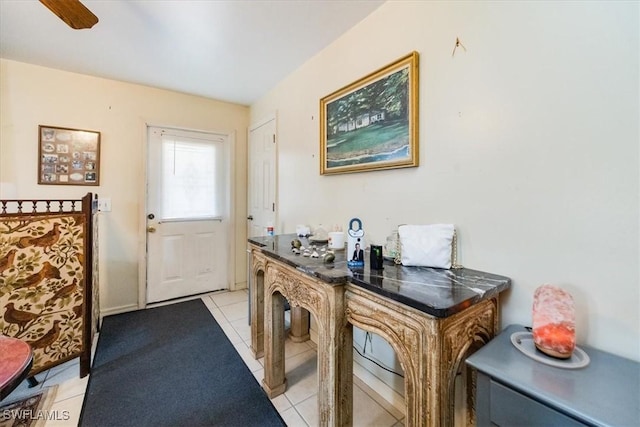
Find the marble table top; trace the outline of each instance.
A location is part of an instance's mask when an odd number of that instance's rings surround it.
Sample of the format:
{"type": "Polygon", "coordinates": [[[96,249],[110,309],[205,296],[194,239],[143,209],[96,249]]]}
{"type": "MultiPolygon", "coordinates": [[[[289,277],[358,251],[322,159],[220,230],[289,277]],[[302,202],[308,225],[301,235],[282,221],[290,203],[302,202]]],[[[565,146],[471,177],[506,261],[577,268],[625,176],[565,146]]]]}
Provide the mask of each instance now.
{"type": "MultiPolygon", "coordinates": [[[[346,250],[335,251],[335,261],[330,264],[324,264],[322,258],[313,258],[294,254],[291,250],[291,241],[298,238],[294,233],[274,236],[249,238],[249,243],[259,247],[265,255],[282,262],[310,276],[315,277],[331,285],[343,285],[349,283],[386,297],[436,317],[448,317],[484,300],[492,298],[510,287],[512,281],[506,277],[490,273],[464,268],[448,270],[424,267],[409,267],[398,265],[386,259],[382,270],[371,270],[368,265],[368,253],[365,257],[365,268],[352,269],[347,266],[346,250]]],[[[314,246],[320,254],[327,244],[310,242],[305,238],[299,238],[305,247],[314,246]]]]}

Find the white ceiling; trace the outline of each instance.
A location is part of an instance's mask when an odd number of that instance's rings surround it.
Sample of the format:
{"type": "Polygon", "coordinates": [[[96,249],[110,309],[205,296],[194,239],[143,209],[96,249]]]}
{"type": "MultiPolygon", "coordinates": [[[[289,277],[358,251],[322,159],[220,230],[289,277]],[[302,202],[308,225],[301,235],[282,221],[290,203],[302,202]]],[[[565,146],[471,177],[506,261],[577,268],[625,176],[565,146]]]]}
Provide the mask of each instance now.
{"type": "Polygon", "coordinates": [[[73,30],[37,0],[0,0],[0,57],[74,72],[172,90],[247,105],[258,99],[285,77],[381,5],[385,0],[138,0],[82,0],[100,20],[92,29],[73,30]]]}

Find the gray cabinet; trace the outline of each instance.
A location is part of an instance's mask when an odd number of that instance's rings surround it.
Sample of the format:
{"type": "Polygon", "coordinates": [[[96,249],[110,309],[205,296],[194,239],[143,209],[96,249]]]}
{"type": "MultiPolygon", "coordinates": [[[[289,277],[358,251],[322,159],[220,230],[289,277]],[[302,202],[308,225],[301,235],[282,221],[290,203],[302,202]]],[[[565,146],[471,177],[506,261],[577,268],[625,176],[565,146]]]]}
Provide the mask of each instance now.
{"type": "Polygon", "coordinates": [[[640,364],[596,349],[580,346],[590,358],[589,366],[577,369],[566,369],[550,366],[529,358],[512,345],[510,338],[514,332],[525,331],[523,326],[511,325],[492,341],[468,358],[467,363],[477,371],[476,404],[477,426],[578,426],[583,425],[606,426],[640,426],[640,364]]]}

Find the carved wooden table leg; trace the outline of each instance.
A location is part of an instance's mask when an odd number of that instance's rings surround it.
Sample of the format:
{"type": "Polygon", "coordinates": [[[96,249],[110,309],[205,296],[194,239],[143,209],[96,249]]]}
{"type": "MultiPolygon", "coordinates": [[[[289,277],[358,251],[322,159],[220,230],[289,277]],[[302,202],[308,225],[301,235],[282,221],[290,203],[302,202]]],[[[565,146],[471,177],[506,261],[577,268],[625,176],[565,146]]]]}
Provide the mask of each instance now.
{"type": "Polygon", "coordinates": [[[254,249],[252,249],[252,255],[251,277],[249,281],[251,288],[250,296],[251,298],[250,304],[251,326],[251,350],[254,358],[258,359],[264,356],[264,304],[265,282],[266,260],[264,256],[254,249]]]}
{"type": "MultiPolygon", "coordinates": [[[[449,317],[441,318],[431,316],[354,286],[347,286],[346,299],[346,321],[360,328],[380,335],[392,346],[403,368],[405,377],[406,426],[454,426],[455,379],[457,373],[464,365],[464,359],[470,354],[493,337],[498,326],[497,299],[484,301],[449,317]]],[[[468,425],[473,424],[473,408],[468,408],[466,416],[468,425]]],[[[467,394],[473,392],[472,379],[470,375],[466,379],[467,394]]]]}
{"type": "MultiPolygon", "coordinates": [[[[433,387],[431,396],[424,396],[424,405],[429,405],[429,410],[434,416],[434,425],[451,426],[455,425],[455,380],[458,373],[465,369],[464,360],[470,355],[491,339],[497,331],[499,318],[497,299],[491,299],[482,302],[447,318],[437,319],[439,333],[435,335],[437,339],[434,350],[430,354],[430,367],[427,371],[428,382],[433,387]]],[[[464,390],[469,402],[468,396],[473,396],[475,384],[470,376],[465,376],[464,390]]],[[[473,425],[475,416],[473,409],[468,407],[465,413],[465,425],[473,425]]]]}
{"type": "Polygon", "coordinates": [[[346,313],[348,322],[364,330],[378,334],[392,346],[403,368],[404,372],[406,413],[404,422],[406,426],[433,425],[432,416],[424,402],[429,400],[428,384],[424,383],[428,376],[428,365],[427,360],[432,349],[432,335],[428,332],[428,324],[424,319],[424,315],[409,307],[399,305],[394,302],[358,287],[348,285],[346,295],[346,313]]]}
{"type": "MultiPolygon", "coordinates": [[[[318,323],[318,410],[320,426],[348,426],[352,424],[352,333],[346,329],[344,293],[345,284],[329,284],[307,276],[283,264],[269,261],[266,266],[264,289],[265,301],[264,322],[265,350],[263,387],[268,396],[273,398],[286,390],[284,340],[284,300],[288,300],[293,312],[308,318],[308,312],[313,314],[318,323]]],[[[294,324],[301,320],[295,313],[291,319],[294,324]]],[[[301,321],[302,325],[291,325],[302,330],[306,327],[301,321]]]]}
{"type": "Polygon", "coordinates": [[[318,392],[319,426],[351,426],[353,419],[353,370],[352,329],[346,327],[344,292],[344,286],[337,286],[328,288],[326,294],[327,299],[322,308],[319,322],[327,326],[319,330],[318,357],[318,392]]]}
{"type": "Polygon", "coordinates": [[[285,339],[284,316],[284,297],[278,292],[266,295],[265,320],[265,334],[266,340],[264,362],[264,377],[262,385],[269,398],[273,398],[283,393],[286,389],[285,366],[285,352],[284,347],[285,339]]]}
{"type": "Polygon", "coordinates": [[[310,340],[309,327],[310,320],[309,317],[309,312],[305,309],[301,307],[295,307],[291,306],[290,310],[291,318],[291,325],[290,332],[289,336],[293,342],[304,342],[310,340]]]}

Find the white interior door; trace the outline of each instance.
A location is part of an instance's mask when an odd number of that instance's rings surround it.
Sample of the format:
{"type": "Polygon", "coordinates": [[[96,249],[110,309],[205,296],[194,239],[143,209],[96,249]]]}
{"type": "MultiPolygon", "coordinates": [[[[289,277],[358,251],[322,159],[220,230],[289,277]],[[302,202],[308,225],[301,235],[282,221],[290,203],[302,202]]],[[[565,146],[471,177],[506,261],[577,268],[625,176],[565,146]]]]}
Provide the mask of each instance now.
{"type": "MultiPolygon", "coordinates": [[[[275,117],[251,127],[249,134],[249,173],[248,180],[249,184],[248,193],[248,216],[247,229],[248,237],[261,236],[266,235],[267,225],[275,226],[277,218],[277,166],[276,121],[275,117]]],[[[282,232],[276,229],[276,233],[282,232]]]]}
{"type": "Polygon", "coordinates": [[[228,274],[229,174],[229,135],[224,135],[148,127],[147,223],[147,303],[155,302],[228,288],[228,274]]]}

